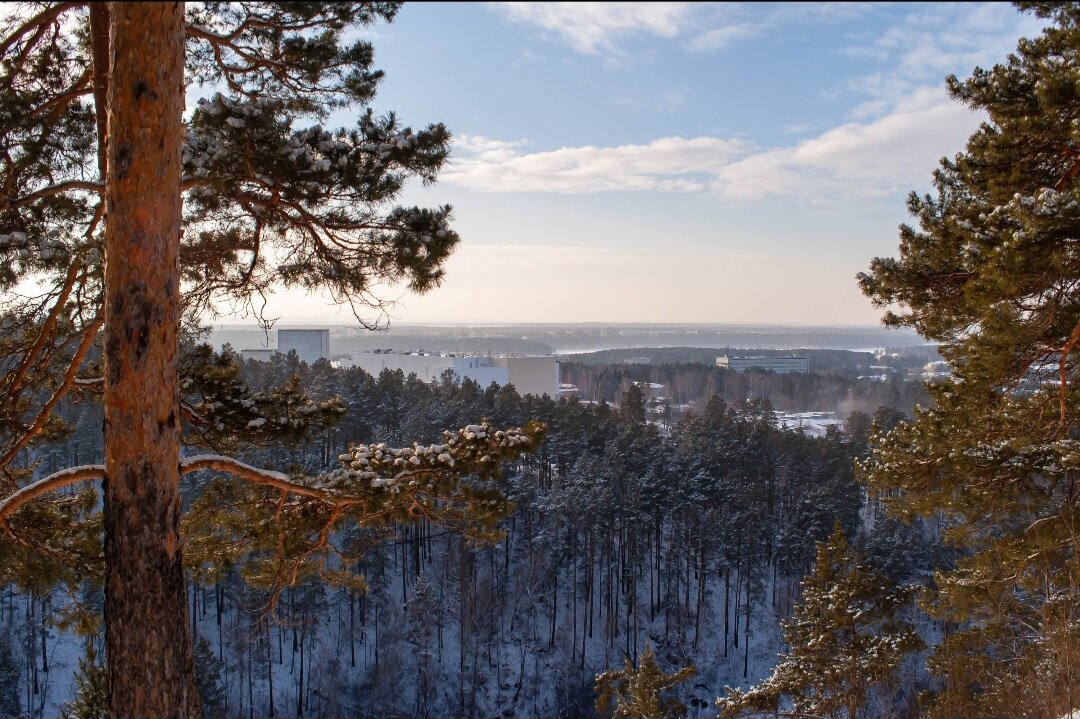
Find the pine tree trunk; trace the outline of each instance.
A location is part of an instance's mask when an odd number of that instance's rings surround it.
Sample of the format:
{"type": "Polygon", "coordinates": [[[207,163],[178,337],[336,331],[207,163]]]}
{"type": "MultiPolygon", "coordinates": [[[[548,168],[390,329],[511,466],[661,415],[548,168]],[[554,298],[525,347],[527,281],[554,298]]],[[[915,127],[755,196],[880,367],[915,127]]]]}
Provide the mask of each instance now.
{"type": "Polygon", "coordinates": [[[177,374],[179,301],[178,264],[181,213],[180,182],[184,68],[183,3],[115,3],[110,6],[110,71],[109,75],[105,308],[105,452],[104,543],[106,568],[105,615],[108,668],[108,714],[115,717],[194,717],[201,712],[195,688],[192,648],[186,620],[186,598],[181,559],[179,474],[180,431],[177,374]]]}

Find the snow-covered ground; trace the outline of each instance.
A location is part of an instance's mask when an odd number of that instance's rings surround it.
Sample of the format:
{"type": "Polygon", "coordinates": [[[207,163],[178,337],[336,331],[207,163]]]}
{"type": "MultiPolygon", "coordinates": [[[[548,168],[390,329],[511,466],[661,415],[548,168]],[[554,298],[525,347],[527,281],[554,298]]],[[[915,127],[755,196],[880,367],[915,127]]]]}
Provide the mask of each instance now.
{"type": "Polygon", "coordinates": [[[776,425],[781,428],[795,430],[816,437],[824,437],[830,427],[834,427],[838,430],[843,430],[843,420],[839,418],[835,412],[809,411],[799,412],[776,412],[776,425]]]}

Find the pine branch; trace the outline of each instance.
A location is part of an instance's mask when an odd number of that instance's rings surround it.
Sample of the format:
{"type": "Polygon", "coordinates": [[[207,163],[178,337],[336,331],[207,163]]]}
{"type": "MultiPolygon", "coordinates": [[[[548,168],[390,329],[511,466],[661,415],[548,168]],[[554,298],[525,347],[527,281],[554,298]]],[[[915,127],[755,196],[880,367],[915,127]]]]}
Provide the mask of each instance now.
{"type": "Polygon", "coordinates": [[[1071,333],[1067,341],[1061,350],[1061,355],[1059,365],[1059,404],[1060,414],[1058,426],[1058,432],[1060,432],[1065,428],[1066,422],[1067,406],[1066,399],[1068,383],[1067,382],[1067,362],[1069,354],[1080,339],[1080,321],[1078,321],[1071,333]]]}
{"type": "Polygon", "coordinates": [[[82,465],[65,469],[55,473],[22,488],[0,502],[0,523],[8,534],[12,534],[10,526],[10,516],[24,505],[44,495],[83,481],[100,480],[105,479],[105,465],[82,465]]]}
{"type": "Polygon", "coordinates": [[[75,260],[70,267],[59,295],[42,326],[34,343],[24,355],[18,367],[10,374],[5,377],[5,385],[4,394],[10,402],[22,390],[19,386],[27,370],[35,361],[38,354],[55,328],[59,314],[63,310],[69,295],[74,285],[82,266],[80,261],[75,260]]]}
{"type": "Polygon", "coordinates": [[[41,115],[49,113],[56,115],[76,99],[93,91],[90,82],[92,74],[88,68],[73,85],[70,89],[48,100],[26,114],[26,119],[33,119],[41,115]]]}
{"type": "Polygon", "coordinates": [[[75,180],[71,180],[37,190],[27,195],[7,200],[7,206],[15,208],[30,204],[38,200],[66,192],[81,191],[99,194],[104,193],[104,187],[101,183],[75,180]]]}
{"type": "Polygon", "coordinates": [[[40,432],[55,407],[75,382],[75,376],[78,371],[98,332],[104,321],[102,317],[93,321],[91,325],[82,331],[83,335],[81,342],[73,357],[63,380],[42,408],[34,422],[6,453],[0,459],[0,469],[6,467],[29,442],[40,432]]]}
{"type": "Polygon", "coordinates": [[[86,6],[86,2],[64,2],[45,10],[23,23],[0,42],[0,56],[5,53],[26,34],[54,21],[60,15],[71,9],[86,6]]]}

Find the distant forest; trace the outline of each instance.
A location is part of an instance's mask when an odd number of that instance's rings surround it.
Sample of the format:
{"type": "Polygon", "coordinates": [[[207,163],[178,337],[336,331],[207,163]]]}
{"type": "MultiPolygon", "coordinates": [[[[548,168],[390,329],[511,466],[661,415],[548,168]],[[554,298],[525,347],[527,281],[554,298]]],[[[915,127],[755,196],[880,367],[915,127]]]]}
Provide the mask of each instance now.
{"type": "Polygon", "coordinates": [[[872,413],[880,406],[894,407],[910,414],[916,404],[927,404],[928,396],[919,375],[924,364],[939,358],[933,348],[919,348],[893,352],[878,359],[873,354],[838,350],[730,350],[733,356],[780,356],[796,354],[810,358],[811,374],[780,374],[755,370],[736,372],[715,366],[718,350],[691,348],[656,348],[632,350],[613,350],[573,356],[560,363],[561,381],[578,386],[583,400],[616,403],[633,381],[664,384],[671,402],[678,404],[694,403],[699,408],[715,395],[732,404],[768,400],[776,410],[837,412],[843,415],[853,411],[872,413]],[[649,359],[648,364],[636,363],[639,359],[649,359]]]}

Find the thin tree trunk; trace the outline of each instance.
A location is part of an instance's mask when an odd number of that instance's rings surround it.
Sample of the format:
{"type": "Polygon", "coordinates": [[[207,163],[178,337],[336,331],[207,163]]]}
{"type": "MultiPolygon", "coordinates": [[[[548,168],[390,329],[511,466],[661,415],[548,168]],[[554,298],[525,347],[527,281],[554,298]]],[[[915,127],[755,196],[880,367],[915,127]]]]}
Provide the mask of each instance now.
{"type": "Polygon", "coordinates": [[[549,643],[549,647],[554,647],[556,625],[557,619],[557,610],[558,574],[558,568],[556,564],[556,569],[554,575],[552,587],[552,610],[549,643]]]}
{"type": "Polygon", "coordinates": [[[736,566],[736,579],[734,596],[735,602],[733,616],[733,645],[736,649],[739,648],[739,638],[738,638],[740,623],[739,613],[740,605],[740,597],[742,574],[741,563],[736,566]]]}
{"type": "Polygon", "coordinates": [[[271,631],[269,622],[265,623],[266,641],[266,648],[268,691],[268,698],[269,702],[268,715],[271,719],[275,716],[274,691],[273,671],[272,660],[272,642],[271,631]]]}
{"type": "Polygon", "coordinates": [[[193,717],[199,715],[181,555],[179,472],[180,429],[177,373],[179,308],[180,168],[184,98],[184,3],[115,3],[110,5],[110,62],[108,96],[107,219],[105,237],[105,369],[104,424],[106,479],[104,490],[105,619],[108,666],[108,715],[115,717],[193,717]]]}
{"type": "Polygon", "coordinates": [[[729,609],[730,585],[730,567],[725,567],[724,574],[724,585],[725,589],[724,606],[724,656],[728,657],[729,618],[730,616],[729,609]]]}
{"type": "Polygon", "coordinates": [[[304,686],[305,653],[306,625],[306,611],[304,617],[305,623],[302,628],[300,636],[299,655],[299,678],[297,694],[297,708],[296,717],[303,717],[304,713],[304,701],[305,697],[304,686]]]}
{"type": "Polygon", "coordinates": [[[349,637],[350,659],[350,666],[354,669],[356,665],[355,650],[355,590],[349,588],[349,637]]]}
{"type": "Polygon", "coordinates": [[[751,612],[751,570],[749,560],[747,561],[746,582],[745,619],[744,626],[744,641],[743,643],[744,657],[743,678],[746,679],[748,675],[748,665],[749,635],[751,612]]]}
{"type": "Polygon", "coordinates": [[[571,663],[576,660],[577,634],[578,600],[578,566],[576,560],[576,537],[573,537],[571,553],[572,557],[571,565],[572,579],[572,615],[571,630],[572,628],[571,647],[572,652],[571,663]]]}
{"type": "Polygon", "coordinates": [[[706,562],[704,548],[700,548],[698,554],[698,575],[697,600],[695,614],[695,624],[693,646],[697,650],[700,635],[701,619],[704,602],[704,596],[706,584],[706,562]]]}
{"type": "Polygon", "coordinates": [[[254,719],[253,677],[253,650],[249,641],[246,642],[246,660],[247,678],[248,700],[248,713],[249,719],[254,719]]]}

